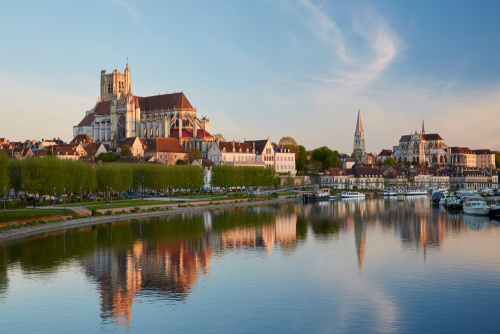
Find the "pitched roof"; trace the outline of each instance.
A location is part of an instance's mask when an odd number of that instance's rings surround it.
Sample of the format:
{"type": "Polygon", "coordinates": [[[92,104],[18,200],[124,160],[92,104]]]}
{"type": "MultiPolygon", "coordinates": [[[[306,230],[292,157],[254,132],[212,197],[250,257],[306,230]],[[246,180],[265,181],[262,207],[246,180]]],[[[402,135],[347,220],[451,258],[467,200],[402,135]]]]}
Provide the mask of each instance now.
{"type": "Polygon", "coordinates": [[[474,153],[481,155],[489,154],[493,154],[493,152],[491,150],[487,149],[479,149],[477,150],[473,150],[474,153]]]}
{"type": "MultiPolygon", "coordinates": [[[[197,132],[197,137],[204,138],[213,138],[213,136],[203,129],[198,129],[197,132]]],[[[192,138],[193,133],[192,129],[183,129],[182,132],[182,137],[188,138],[192,138]]],[[[177,129],[172,129],[170,133],[170,137],[174,138],[178,138],[179,136],[179,130],[177,129]]]]}
{"type": "Polygon", "coordinates": [[[111,101],[101,101],[96,105],[94,113],[98,115],[109,115],[111,114],[110,109],[111,101]]]}
{"type": "Polygon", "coordinates": [[[461,147],[463,148],[457,147],[451,147],[450,150],[450,152],[455,154],[459,153],[468,154],[473,154],[474,152],[468,148],[466,147],[461,147]]]}
{"type": "Polygon", "coordinates": [[[440,136],[439,134],[421,134],[421,138],[427,140],[425,141],[438,140],[443,140],[440,136]]]}
{"type": "Polygon", "coordinates": [[[165,94],[161,95],[157,95],[146,97],[133,96],[138,104],[139,104],[140,109],[146,111],[164,109],[171,109],[175,108],[180,109],[194,109],[182,91],[181,93],[165,94]]]}
{"type": "Polygon", "coordinates": [[[70,143],[70,144],[85,143],[94,143],[94,141],[86,134],[80,134],[76,136],[75,137],[70,143]]]}
{"type": "Polygon", "coordinates": [[[411,135],[405,135],[401,136],[400,142],[410,142],[411,138],[411,135]]]}
{"type": "Polygon", "coordinates": [[[385,156],[389,157],[392,156],[393,152],[392,150],[388,149],[382,149],[381,154],[380,152],[378,156],[385,156]]]}
{"type": "Polygon", "coordinates": [[[249,143],[245,142],[241,143],[242,142],[220,142],[222,141],[218,142],[220,150],[225,149],[227,153],[228,152],[232,152],[233,148],[234,148],[237,153],[240,150],[245,153],[248,148],[248,153],[252,153],[253,148],[249,143]]]}
{"type": "Polygon", "coordinates": [[[97,152],[102,144],[103,143],[89,143],[85,148],[86,151],[89,156],[94,156],[97,152]]]}
{"type": "Polygon", "coordinates": [[[85,116],[82,120],[77,126],[80,127],[84,126],[88,126],[92,125],[92,121],[93,122],[95,118],[95,114],[93,113],[89,113],[89,114],[85,116]]]}
{"type": "Polygon", "coordinates": [[[252,147],[255,146],[256,154],[260,155],[263,154],[265,146],[269,141],[269,139],[264,139],[266,140],[251,140],[245,141],[245,143],[249,143],[252,147]]]}
{"type": "Polygon", "coordinates": [[[371,175],[380,176],[380,174],[381,174],[379,170],[375,168],[357,165],[352,167],[352,170],[355,177],[359,177],[363,175],[368,175],[373,176],[371,175]]]}
{"type": "Polygon", "coordinates": [[[169,153],[188,153],[180,144],[176,139],[172,138],[168,138],[156,137],[150,145],[146,148],[145,153],[156,153],[160,152],[169,153]]]}

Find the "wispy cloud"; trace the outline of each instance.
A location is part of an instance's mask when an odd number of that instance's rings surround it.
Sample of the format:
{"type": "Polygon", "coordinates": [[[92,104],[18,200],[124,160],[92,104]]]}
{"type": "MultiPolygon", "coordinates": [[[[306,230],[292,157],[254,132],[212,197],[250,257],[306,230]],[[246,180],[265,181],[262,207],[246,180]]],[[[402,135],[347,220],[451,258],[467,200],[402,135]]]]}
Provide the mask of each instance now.
{"type": "Polygon", "coordinates": [[[148,33],[143,23],[143,21],[137,10],[127,2],[124,0],[108,0],[111,2],[122,7],[133,20],[137,25],[144,33],[148,34],[148,33]]]}

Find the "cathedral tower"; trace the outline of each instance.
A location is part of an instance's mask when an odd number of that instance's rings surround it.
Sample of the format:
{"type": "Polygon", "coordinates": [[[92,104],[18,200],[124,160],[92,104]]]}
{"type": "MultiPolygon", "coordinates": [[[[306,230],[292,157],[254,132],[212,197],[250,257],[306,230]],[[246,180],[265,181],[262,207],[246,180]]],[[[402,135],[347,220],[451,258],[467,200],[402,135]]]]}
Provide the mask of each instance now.
{"type": "Polygon", "coordinates": [[[100,101],[111,101],[113,95],[119,96],[122,91],[126,96],[131,90],[131,80],[130,69],[127,62],[125,73],[121,73],[114,69],[112,73],[107,74],[106,70],[101,70],[100,101]]]}
{"type": "Polygon", "coordinates": [[[365,137],[363,129],[362,121],[359,109],[358,114],[358,115],[354,137],[354,141],[353,150],[359,149],[363,152],[361,152],[361,157],[358,158],[361,158],[365,153],[365,137]]]}

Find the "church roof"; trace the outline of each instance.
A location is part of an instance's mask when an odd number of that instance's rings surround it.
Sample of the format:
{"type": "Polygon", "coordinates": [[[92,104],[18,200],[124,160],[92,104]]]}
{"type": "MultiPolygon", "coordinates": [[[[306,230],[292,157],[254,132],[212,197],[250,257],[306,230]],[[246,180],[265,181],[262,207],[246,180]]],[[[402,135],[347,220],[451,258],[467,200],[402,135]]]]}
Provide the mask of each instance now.
{"type": "Polygon", "coordinates": [[[440,136],[439,134],[421,134],[421,138],[427,140],[425,141],[438,140],[443,140],[440,136]]]}
{"type": "Polygon", "coordinates": [[[151,110],[170,109],[176,108],[179,109],[194,109],[182,91],[181,93],[177,93],[158,95],[151,96],[147,97],[143,97],[135,96],[134,97],[138,103],[141,110],[147,111],[151,110]]]}
{"type": "MultiPolygon", "coordinates": [[[[204,138],[212,138],[213,136],[203,129],[198,129],[197,132],[197,137],[204,138]]],[[[182,137],[186,137],[189,138],[193,136],[193,131],[190,129],[183,129],[182,132],[182,137]]],[[[179,137],[179,130],[177,129],[173,129],[170,133],[170,137],[177,138],[179,137]]]]}
{"type": "Polygon", "coordinates": [[[99,102],[95,108],[95,109],[94,113],[97,115],[110,115],[110,109],[111,101],[102,101],[100,102],[99,102]]]}
{"type": "Polygon", "coordinates": [[[84,118],[78,125],[78,127],[86,126],[90,126],[94,120],[95,118],[95,114],[93,113],[91,113],[84,117],[84,118]]]}
{"type": "Polygon", "coordinates": [[[411,138],[411,135],[405,135],[401,136],[400,142],[410,142],[411,138]]]}

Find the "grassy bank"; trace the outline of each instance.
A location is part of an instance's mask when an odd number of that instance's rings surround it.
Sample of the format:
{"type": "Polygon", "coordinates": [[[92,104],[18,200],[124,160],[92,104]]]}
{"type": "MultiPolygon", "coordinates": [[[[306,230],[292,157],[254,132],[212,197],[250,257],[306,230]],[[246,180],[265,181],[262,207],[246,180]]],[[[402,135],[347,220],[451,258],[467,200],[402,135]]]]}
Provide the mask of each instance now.
{"type": "Polygon", "coordinates": [[[32,219],[35,218],[47,217],[59,215],[62,216],[66,216],[72,214],[73,212],[72,210],[64,209],[21,209],[19,210],[11,210],[3,212],[4,211],[0,212],[0,223],[15,221],[32,219]]]}

